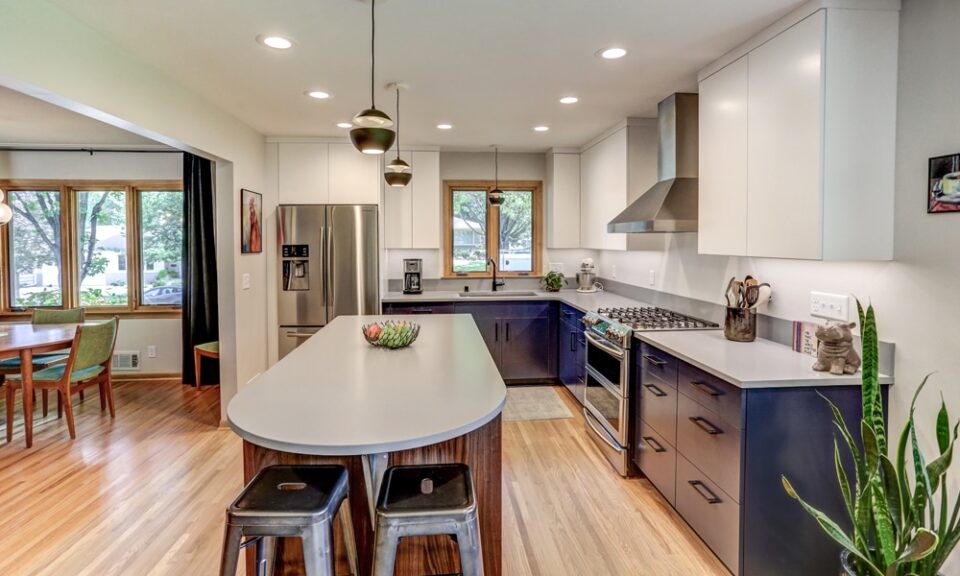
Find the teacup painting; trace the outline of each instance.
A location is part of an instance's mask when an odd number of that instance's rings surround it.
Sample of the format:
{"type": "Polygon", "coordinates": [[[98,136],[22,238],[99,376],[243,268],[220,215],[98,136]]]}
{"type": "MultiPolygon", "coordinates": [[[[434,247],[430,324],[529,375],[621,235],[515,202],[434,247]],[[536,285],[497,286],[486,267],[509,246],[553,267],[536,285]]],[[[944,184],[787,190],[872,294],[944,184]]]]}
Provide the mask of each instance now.
{"type": "Polygon", "coordinates": [[[929,162],[928,193],[928,213],[955,212],[960,211],[960,154],[955,154],[931,158],[929,162]]]}

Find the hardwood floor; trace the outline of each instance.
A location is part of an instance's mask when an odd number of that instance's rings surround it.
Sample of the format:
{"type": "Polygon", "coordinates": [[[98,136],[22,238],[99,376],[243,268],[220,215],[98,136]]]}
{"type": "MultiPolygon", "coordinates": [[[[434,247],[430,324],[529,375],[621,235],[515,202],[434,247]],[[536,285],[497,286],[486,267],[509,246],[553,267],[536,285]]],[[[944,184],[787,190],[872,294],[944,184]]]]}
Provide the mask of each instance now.
{"type": "MultiPolygon", "coordinates": [[[[13,443],[0,446],[0,575],[216,574],[218,565],[224,507],[242,487],[242,442],[228,429],[219,428],[219,389],[211,386],[198,391],[174,381],[120,382],[116,385],[117,419],[101,414],[95,392],[77,407],[78,440],[70,442],[65,422],[56,420],[55,411],[46,419],[36,418],[34,449],[24,449],[22,430],[16,430],[13,443]]],[[[577,575],[729,575],[726,570],[645,479],[624,480],[616,475],[583,433],[583,420],[564,390],[563,396],[576,417],[567,419],[503,423],[503,567],[505,576],[577,575]]]]}

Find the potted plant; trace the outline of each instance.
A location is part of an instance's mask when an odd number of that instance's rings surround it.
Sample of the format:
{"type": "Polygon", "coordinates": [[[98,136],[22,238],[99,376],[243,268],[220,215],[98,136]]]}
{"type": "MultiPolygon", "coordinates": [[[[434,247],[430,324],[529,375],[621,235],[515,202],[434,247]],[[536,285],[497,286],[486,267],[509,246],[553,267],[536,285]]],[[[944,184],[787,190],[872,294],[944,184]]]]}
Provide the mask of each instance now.
{"type": "Polygon", "coordinates": [[[849,576],[936,576],[960,539],[960,495],[954,493],[951,513],[946,474],[951,462],[960,422],[952,426],[946,406],[943,400],[934,426],[940,454],[930,459],[918,447],[915,407],[917,397],[929,378],[924,379],[913,398],[908,419],[899,437],[893,457],[888,456],[882,399],[878,374],[878,340],[874,310],[870,305],[865,313],[859,301],[858,308],[863,346],[861,448],[855,442],[838,408],[827,400],[834,414],[834,421],[854,463],[854,475],[850,479],[841,463],[839,442],[835,437],[834,448],[838,486],[843,498],[851,529],[845,531],[841,525],[804,501],[784,476],[782,482],[787,494],[798,501],[828,535],[842,547],[841,562],[843,573],[849,576]]]}
{"type": "Polygon", "coordinates": [[[541,278],[540,285],[542,288],[549,292],[557,292],[567,285],[567,280],[562,274],[556,271],[550,271],[541,278]]]}

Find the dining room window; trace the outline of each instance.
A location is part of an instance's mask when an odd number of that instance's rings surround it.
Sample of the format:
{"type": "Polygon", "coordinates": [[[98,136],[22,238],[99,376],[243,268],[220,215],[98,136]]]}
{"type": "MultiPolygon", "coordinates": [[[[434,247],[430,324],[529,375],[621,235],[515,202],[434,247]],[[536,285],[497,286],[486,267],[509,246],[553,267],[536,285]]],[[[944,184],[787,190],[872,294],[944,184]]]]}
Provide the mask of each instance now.
{"type": "Polygon", "coordinates": [[[7,192],[14,219],[0,233],[4,258],[2,306],[6,314],[37,307],[83,307],[92,312],[119,313],[177,312],[180,307],[183,229],[183,185],[175,181],[46,182],[42,183],[0,181],[0,187],[7,192]]]}
{"type": "Polygon", "coordinates": [[[444,276],[449,277],[486,277],[493,276],[489,261],[493,257],[497,264],[498,274],[505,276],[540,276],[542,269],[542,183],[538,181],[499,181],[499,187],[503,194],[503,203],[492,206],[489,201],[490,193],[498,186],[495,181],[444,181],[444,276]]]}

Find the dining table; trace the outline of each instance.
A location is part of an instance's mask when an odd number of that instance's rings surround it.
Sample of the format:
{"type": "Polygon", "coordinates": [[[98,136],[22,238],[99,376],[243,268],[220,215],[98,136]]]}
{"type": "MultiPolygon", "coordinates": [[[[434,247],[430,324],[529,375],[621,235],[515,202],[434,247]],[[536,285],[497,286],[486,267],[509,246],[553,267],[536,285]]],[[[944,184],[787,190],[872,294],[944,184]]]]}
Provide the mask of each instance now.
{"type": "Polygon", "coordinates": [[[33,435],[33,358],[35,354],[48,353],[71,348],[78,324],[25,324],[11,324],[0,326],[0,359],[19,356],[21,364],[22,396],[25,438],[27,448],[32,447],[33,435]]]}

